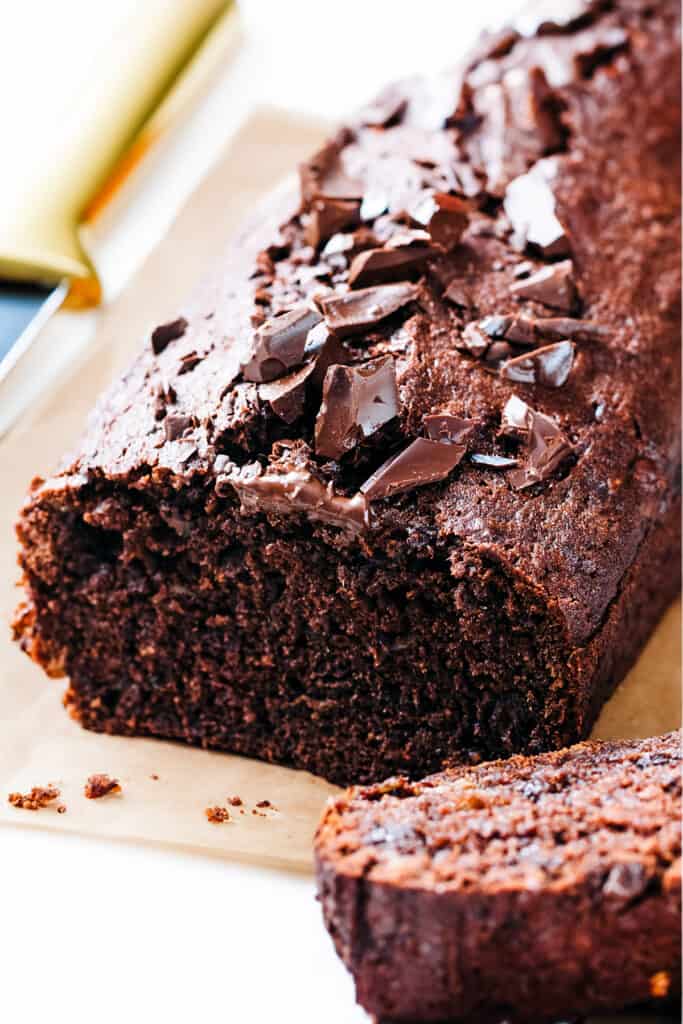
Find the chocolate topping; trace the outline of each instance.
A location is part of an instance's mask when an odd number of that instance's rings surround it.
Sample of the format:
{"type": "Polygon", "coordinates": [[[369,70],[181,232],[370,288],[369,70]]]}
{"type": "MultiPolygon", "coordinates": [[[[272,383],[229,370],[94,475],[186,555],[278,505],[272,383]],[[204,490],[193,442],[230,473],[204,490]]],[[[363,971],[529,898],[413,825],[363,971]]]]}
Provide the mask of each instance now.
{"type": "Polygon", "coordinates": [[[528,453],[525,464],[509,473],[508,480],[515,490],[522,490],[528,488],[547,479],[573,450],[571,445],[558,425],[547,416],[533,409],[516,396],[512,396],[503,409],[501,425],[501,432],[524,441],[527,445],[528,453]]]}
{"type": "Polygon", "coordinates": [[[378,248],[367,250],[358,254],[351,264],[348,276],[348,283],[353,287],[379,284],[396,279],[403,280],[406,275],[420,270],[425,262],[438,251],[428,245],[406,245],[399,248],[378,248]]]}
{"type": "Polygon", "coordinates": [[[234,489],[240,498],[243,512],[268,511],[284,513],[301,512],[311,518],[356,532],[368,525],[368,504],[366,498],[359,493],[350,498],[335,495],[331,481],[326,486],[307,469],[294,461],[289,465],[281,462],[277,468],[271,467],[265,470],[256,462],[217,479],[216,490],[219,495],[225,494],[228,487],[234,489]]]}
{"type": "Polygon", "coordinates": [[[559,263],[543,268],[528,278],[512,285],[510,291],[516,298],[536,301],[544,305],[570,313],[576,304],[577,295],[573,277],[573,264],[571,260],[565,260],[559,263]]]}
{"type": "Polygon", "coordinates": [[[155,355],[162,353],[169,343],[183,336],[188,326],[188,322],[183,316],[173,321],[159,326],[152,331],[151,338],[151,343],[153,351],[155,355]]]}
{"type": "Polygon", "coordinates": [[[383,285],[347,293],[323,298],[320,305],[328,327],[334,332],[342,337],[363,331],[381,321],[416,299],[418,292],[417,284],[403,283],[383,285]]]}
{"type": "Polygon", "coordinates": [[[551,387],[561,387],[566,381],[573,365],[575,346],[570,340],[563,340],[509,360],[501,367],[501,375],[510,381],[529,384],[539,384],[551,387]]]}
{"type": "Polygon", "coordinates": [[[304,242],[316,248],[336,233],[358,221],[359,213],[359,207],[357,202],[352,200],[336,200],[328,198],[320,198],[313,201],[311,208],[308,222],[303,233],[304,242]]]}
{"type": "Polygon", "coordinates": [[[449,251],[457,246],[469,222],[469,205],[461,199],[441,192],[429,191],[422,197],[410,211],[410,216],[416,223],[424,225],[434,243],[449,251]]]}
{"type": "Polygon", "coordinates": [[[442,413],[424,415],[423,423],[427,437],[431,440],[454,444],[463,444],[473,432],[476,427],[476,421],[442,413]]]}
{"type": "Polygon", "coordinates": [[[321,319],[320,314],[307,305],[300,305],[285,313],[268,320],[254,332],[252,339],[252,357],[243,367],[243,375],[246,380],[256,382],[271,381],[281,376],[289,369],[296,366],[302,362],[308,333],[321,319]]]}
{"type": "Polygon", "coordinates": [[[382,499],[422,486],[442,480],[460,463],[466,451],[465,445],[451,444],[424,438],[417,438],[402,452],[386,461],[360,488],[361,492],[371,501],[382,499]]]}
{"type": "Polygon", "coordinates": [[[293,423],[303,414],[304,410],[306,390],[306,383],[316,369],[316,361],[312,361],[293,372],[273,382],[261,384],[259,388],[259,396],[261,400],[269,404],[273,412],[281,419],[287,423],[293,423]]]}
{"type": "Polygon", "coordinates": [[[369,437],[398,414],[399,407],[394,360],[392,356],[385,356],[360,366],[331,365],[325,375],[322,403],[315,423],[315,445],[316,453],[332,459],[338,459],[361,442],[369,437]]]}
{"type": "Polygon", "coordinates": [[[540,161],[531,171],[516,178],[507,186],[504,202],[504,208],[514,230],[517,243],[522,247],[528,243],[538,250],[545,258],[567,256],[569,252],[569,242],[555,211],[555,198],[548,180],[547,170],[551,161],[540,161]]]}

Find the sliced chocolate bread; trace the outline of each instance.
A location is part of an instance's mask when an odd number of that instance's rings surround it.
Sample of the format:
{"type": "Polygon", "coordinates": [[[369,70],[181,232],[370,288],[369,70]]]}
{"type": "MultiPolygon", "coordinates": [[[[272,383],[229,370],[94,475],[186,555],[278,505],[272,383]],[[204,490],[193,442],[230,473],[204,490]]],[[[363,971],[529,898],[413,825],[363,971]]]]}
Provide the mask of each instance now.
{"type": "Polygon", "coordinates": [[[354,975],[359,1003],[383,1021],[437,1021],[456,1018],[485,1022],[538,1022],[620,1008],[649,999],[670,1000],[680,992],[681,928],[681,733],[639,741],[584,743],[554,753],[492,762],[474,767],[448,770],[415,783],[400,778],[369,787],[356,787],[330,801],[317,832],[315,850],[319,889],[325,920],[338,952],[354,975]]]}

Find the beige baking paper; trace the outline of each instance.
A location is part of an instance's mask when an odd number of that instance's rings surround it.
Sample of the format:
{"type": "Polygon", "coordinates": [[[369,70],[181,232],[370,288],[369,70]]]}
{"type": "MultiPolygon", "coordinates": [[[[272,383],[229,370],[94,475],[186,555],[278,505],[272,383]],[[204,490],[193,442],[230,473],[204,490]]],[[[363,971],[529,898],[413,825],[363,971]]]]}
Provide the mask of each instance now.
{"type": "MultiPolygon", "coordinates": [[[[31,476],[47,472],[76,438],[94,398],[132,354],[148,326],[176,313],[177,297],[185,295],[223,249],[226,238],[256,197],[284,176],[323,137],[323,127],[264,112],[251,119],[185,207],[169,233],[122,296],[102,313],[96,342],[68,379],[61,381],[0,446],[0,614],[4,626],[0,642],[0,823],[23,827],[53,828],[91,835],[179,846],[239,859],[303,870],[310,869],[311,837],[322,805],[332,786],[308,774],[159,741],[100,736],[81,729],[61,708],[64,680],[48,680],[10,641],[6,627],[18,598],[14,520],[31,476]],[[14,809],[7,802],[7,793],[51,782],[58,784],[68,811],[60,815],[51,807],[36,813],[14,809]],[[122,780],[123,794],[92,802],[83,797],[83,783],[93,772],[105,772],[122,780]],[[236,794],[245,801],[246,813],[223,825],[209,824],[203,810],[236,794]],[[250,811],[260,800],[268,800],[277,808],[256,816],[250,811]]],[[[680,720],[680,606],[670,609],[633,672],[603,712],[595,734],[604,737],[630,737],[654,734],[677,727],[680,720]]]]}

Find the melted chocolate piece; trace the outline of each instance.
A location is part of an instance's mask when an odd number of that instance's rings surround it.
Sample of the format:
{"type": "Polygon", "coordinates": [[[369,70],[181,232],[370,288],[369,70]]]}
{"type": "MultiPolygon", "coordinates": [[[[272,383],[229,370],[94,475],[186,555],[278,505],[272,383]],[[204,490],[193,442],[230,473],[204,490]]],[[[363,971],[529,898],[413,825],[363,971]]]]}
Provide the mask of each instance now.
{"type": "Polygon", "coordinates": [[[465,445],[445,443],[424,438],[417,438],[402,452],[386,461],[360,488],[368,500],[375,501],[445,479],[462,459],[466,451],[465,445]]]}
{"type": "Polygon", "coordinates": [[[561,224],[556,215],[554,194],[542,166],[548,165],[549,161],[542,161],[530,171],[513,179],[507,187],[504,202],[504,208],[514,230],[517,243],[522,247],[529,244],[547,258],[554,258],[568,255],[570,250],[568,239],[561,224]]]}
{"type": "Polygon", "coordinates": [[[476,453],[472,453],[469,458],[474,464],[488,468],[501,469],[515,468],[518,464],[518,459],[491,454],[476,453]]]}
{"type": "Polygon", "coordinates": [[[305,243],[316,248],[336,233],[358,221],[359,215],[359,207],[357,202],[352,200],[336,200],[328,198],[321,198],[313,201],[308,221],[303,233],[305,243]]]}
{"type": "Polygon", "coordinates": [[[402,283],[382,285],[352,292],[321,298],[320,305],[326,322],[329,328],[340,337],[362,332],[380,322],[417,298],[419,289],[417,285],[403,282],[402,283]]]}
{"type": "Polygon", "coordinates": [[[359,116],[359,120],[364,126],[382,128],[397,124],[401,119],[407,107],[407,99],[404,94],[394,87],[389,87],[380,94],[375,101],[362,109],[359,116]]]}
{"type": "Polygon", "coordinates": [[[559,263],[543,268],[528,278],[512,285],[510,291],[516,298],[532,300],[552,308],[556,308],[570,314],[577,301],[577,295],[573,277],[573,264],[571,260],[565,260],[559,263]]]}
{"type": "Polygon", "coordinates": [[[398,414],[399,406],[394,359],[389,355],[360,366],[331,365],[325,375],[322,403],[315,423],[315,449],[317,454],[336,460],[373,434],[398,414]]]}
{"type": "Polygon", "coordinates": [[[158,355],[163,352],[170,342],[178,339],[183,336],[188,326],[188,322],[183,316],[173,321],[159,326],[154,329],[151,334],[151,344],[154,354],[158,355]]]}
{"type": "Polygon", "coordinates": [[[502,432],[525,441],[528,450],[527,459],[523,465],[511,471],[507,478],[514,490],[524,490],[546,480],[573,451],[572,446],[558,425],[549,417],[533,409],[516,396],[512,396],[507,402],[502,415],[502,432]]]}
{"type": "Polygon", "coordinates": [[[273,512],[287,514],[298,512],[306,514],[309,518],[347,529],[355,533],[367,526],[369,522],[368,500],[359,493],[350,498],[336,495],[331,482],[325,485],[306,468],[293,461],[290,467],[281,462],[277,468],[270,467],[265,470],[257,463],[233,471],[228,475],[219,477],[216,483],[216,490],[219,495],[225,495],[232,488],[240,496],[242,513],[273,512]]]}
{"type": "Polygon", "coordinates": [[[357,255],[351,264],[348,276],[348,282],[352,287],[373,285],[395,280],[404,280],[406,275],[419,271],[427,260],[438,252],[433,247],[424,245],[406,245],[399,248],[379,248],[367,250],[357,255]]]}
{"type": "Polygon", "coordinates": [[[461,418],[450,414],[438,413],[436,414],[429,414],[423,417],[423,425],[427,436],[430,440],[454,444],[462,444],[470,437],[477,425],[475,420],[461,418]]]}
{"type": "Polygon", "coordinates": [[[306,389],[306,383],[316,369],[316,361],[312,361],[297,370],[273,382],[261,384],[259,388],[259,398],[271,406],[272,412],[288,424],[295,422],[304,412],[306,389]]]}
{"type": "Polygon", "coordinates": [[[449,251],[458,245],[469,222],[469,205],[460,198],[448,194],[431,190],[424,195],[410,211],[411,218],[417,223],[423,225],[428,232],[433,243],[449,251]]]}
{"type": "Polygon", "coordinates": [[[253,347],[251,359],[243,366],[243,375],[246,380],[256,382],[265,382],[274,380],[302,362],[308,333],[321,319],[320,314],[306,305],[300,305],[285,313],[268,320],[254,332],[252,343],[253,347]]]}
{"type": "Polygon", "coordinates": [[[568,378],[574,361],[575,347],[571,341],[563,340],[509,360],[501,367],[501,375],[511,381],[528,384],[538,384],[555,388],[563,385],[568,378]]]}

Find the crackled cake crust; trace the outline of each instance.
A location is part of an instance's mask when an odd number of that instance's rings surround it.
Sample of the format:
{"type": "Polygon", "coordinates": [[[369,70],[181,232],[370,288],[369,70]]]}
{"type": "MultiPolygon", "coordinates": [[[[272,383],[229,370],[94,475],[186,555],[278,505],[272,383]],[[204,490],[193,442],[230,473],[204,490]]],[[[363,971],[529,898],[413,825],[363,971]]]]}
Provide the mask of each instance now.
{"type": "Polygon", "coordinates": [[[23,647],[53,674],[69,674],[69,709],[88,728],[175,738],[306,767],[341,782],[436,769],[449,757],[549,749],[586,735],[603,701],[628,667],[679,584],[679,8],[672,2],[577,3],[541,6],[545,13],[485,40],[463,69],[389,88],[301,168],[299,187],[273,196],[232,244],[223,266],[173,322],[154,329],[132,367],[101,401],[79,449],[51,479],[36,481],[18,525],[27,598],[15,628],[23,647]]]}
{"type": "Polygon", "coordinates": [[[338,951],[354,975],[359,1003],[383,1020],[545,1021],[616,1009],[655,997],[675,998],[680,982],[681,734],[673,733],[650,740],[584,744],[534,758],[516,757],[467,769],[453,769],[415,783],[400,778],[369,787],[356,787],[329,802],[316,836],[316,860],[322,911],[338,951]]]}

